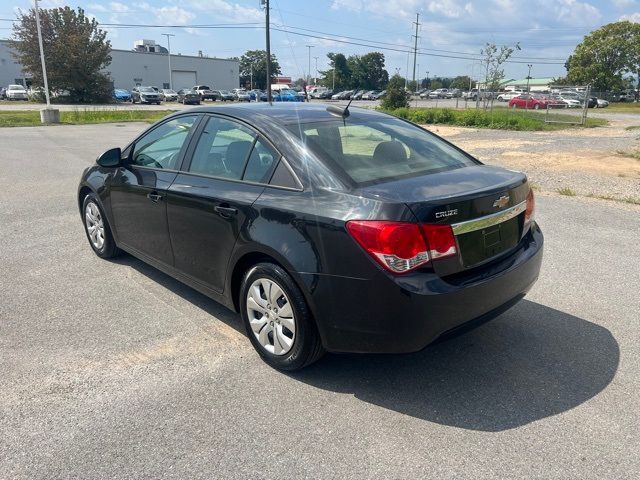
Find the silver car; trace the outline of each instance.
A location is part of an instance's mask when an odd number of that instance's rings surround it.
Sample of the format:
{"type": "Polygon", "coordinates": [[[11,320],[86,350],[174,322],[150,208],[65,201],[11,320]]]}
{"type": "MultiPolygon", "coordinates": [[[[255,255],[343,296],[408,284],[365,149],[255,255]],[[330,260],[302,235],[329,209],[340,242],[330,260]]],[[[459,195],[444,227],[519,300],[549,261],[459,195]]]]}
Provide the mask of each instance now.
{"type": "Polygon", "coordinates": [[[28,94],[25,88],[22,85],[12,84],[8,86],[5,94],[7,99],[8,100],[23,100],[28,101],[28,94]]]}

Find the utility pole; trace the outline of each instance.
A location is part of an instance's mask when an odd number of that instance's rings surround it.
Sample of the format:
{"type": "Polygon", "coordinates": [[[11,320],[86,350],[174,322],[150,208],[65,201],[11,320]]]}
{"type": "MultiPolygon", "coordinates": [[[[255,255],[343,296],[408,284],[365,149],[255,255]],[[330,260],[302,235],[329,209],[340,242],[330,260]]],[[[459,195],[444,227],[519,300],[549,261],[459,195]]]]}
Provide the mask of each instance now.
{"type": "Polygon", "coordinates": [[[527,93],[531,92],[530,91],[530,87],[531,71],[533,65],[531,64],[526,65],[528,66],[527,85],[527,93]]]}
{"type": "Polygon", "coordinates": [[[37,32],[38,37],[40,54],[46,103],[46,108],[41,110],[41,123],[59,123],[59,110],[51,108],[49,91],[45,60],[39,14],[38,0],[34,0],[37,32]]]}
{"type": "Polygon", "coordinates": [[[336,93],[335,92],[335,73],[336,67],[335,56],[333,62],[334,63],[333,70],[332,92],[336,93]]]}
{"type": "Polygon", "coordinates": [[[307,80],[307,84],[309,84],[311,80],[311,73],[310,75],[311,69],[311,48],[315,47],[313,46],[315,45],[306,45],[306,46],[308,49],[308,61],[307,80]]]}
{"type": "Polygon", "coordinates": [[[418,38],[418,31],[420,23],[419,22],[419,13],[416,13],[416,22],[414,22],[416,27],[415,31],[414,40],[414,53],[413,70],[413,74],[412,78],[417,92],[416,73],[417,50],[418,38]]]}
{"type": "Polygon", "coordinates": [[[314,57],[315,61],[315,70],[314,85],[317,84],[318,70],[318,64],[317,66],[318,58],[320,57],[316,56],[314,57]]]}
{"type": "Polygon", "coordinates": [[[172,81],[172,77],[171,58],[170,37],[176,36],[173,34],[162,33],[164,34],[161,34],[167,37],[168,49],[168,56],[169,76],[169,88],[173,90],[172,81]]]}
{"type": "Polygon", "coordinates": [[[266,64],[266,72],[267,94],[267,100],[271,106],[272,102],[271,87],[271,64],[270,41],[270,35],[269,4],[269,0],[261,0],[262,4],[265,8],[266,16],[266,57],[267,55],[266,64]]]}
{"type": "Polygon", "coordinates": [[[250,64],[250,90],[253,90],[253,64],[250,64]]]}

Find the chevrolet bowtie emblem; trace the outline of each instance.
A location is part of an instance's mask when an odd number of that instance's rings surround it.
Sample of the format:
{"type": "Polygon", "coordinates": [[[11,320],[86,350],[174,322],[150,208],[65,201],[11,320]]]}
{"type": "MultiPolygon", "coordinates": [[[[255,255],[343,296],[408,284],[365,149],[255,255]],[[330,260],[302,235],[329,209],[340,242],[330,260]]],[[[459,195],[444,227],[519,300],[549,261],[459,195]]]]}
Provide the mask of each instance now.
{"type": "Polygon", "coordinates": [[[493,206],[494,207],[498,208],[502,208],[506,206],[509,202],[510,197],[508,195],[506,196],[502,196],[494,201],[493,206]]]}

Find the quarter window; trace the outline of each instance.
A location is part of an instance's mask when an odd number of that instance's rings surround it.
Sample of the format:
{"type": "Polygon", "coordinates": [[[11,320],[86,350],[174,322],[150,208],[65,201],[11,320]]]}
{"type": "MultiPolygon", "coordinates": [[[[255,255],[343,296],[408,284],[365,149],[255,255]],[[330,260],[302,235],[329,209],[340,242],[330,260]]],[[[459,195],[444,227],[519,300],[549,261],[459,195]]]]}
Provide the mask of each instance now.
{"type": "Polygon", "coordinates": [[[141,166],[164,169],[176,169],[180,152],[188,135],[198,116],[181,116],[166,122],[154,129],[146,135],[139,139],[134,146],[132,158],[132,164],[141,166]]]}

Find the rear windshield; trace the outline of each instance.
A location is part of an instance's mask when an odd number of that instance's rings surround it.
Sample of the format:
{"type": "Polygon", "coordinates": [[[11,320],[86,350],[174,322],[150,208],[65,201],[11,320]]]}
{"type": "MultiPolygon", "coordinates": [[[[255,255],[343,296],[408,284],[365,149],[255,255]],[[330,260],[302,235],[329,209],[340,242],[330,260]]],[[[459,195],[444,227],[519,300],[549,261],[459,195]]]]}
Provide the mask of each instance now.
{"type": "Polygon", "coordinates": [[[289,129],[303,141],[319,157],[340,174],[345,175],[355,184],[364,185],[439,172],[476,164],[470,157],[428,132],[409,123],[392,117],[362,121],[341,120],[289,125],[289,129]]]}

